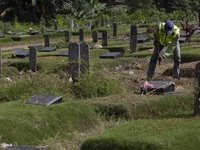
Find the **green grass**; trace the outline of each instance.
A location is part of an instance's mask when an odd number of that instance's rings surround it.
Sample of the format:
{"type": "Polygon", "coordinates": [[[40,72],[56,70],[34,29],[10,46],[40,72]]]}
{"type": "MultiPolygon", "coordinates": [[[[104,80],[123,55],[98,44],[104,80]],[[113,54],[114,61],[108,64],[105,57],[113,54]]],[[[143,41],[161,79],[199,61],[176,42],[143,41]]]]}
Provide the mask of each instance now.
{"type": "Polygon", "coordinates": [[[130,150],[139,149],[154,150],[158,149],[171,150],[169,149],[177,150],[181,149],[182,150],[194,149],[196,150],[200,148],[199,143],[199,134],[200,130],[198,126],[200,125],[200,121],[199,117],[192,117],[188,116],[193,112],[188,112],[181,114],[187,117],[181,117],[163,118],[147,119],[136,121],[131,122],[109,130],[104,132],[104,133],[94,137],[90,138],[83,143],[81,150],[91,150],[95,149],[98,150],[109,149],[111,148],[117,150],[130,150]]]}

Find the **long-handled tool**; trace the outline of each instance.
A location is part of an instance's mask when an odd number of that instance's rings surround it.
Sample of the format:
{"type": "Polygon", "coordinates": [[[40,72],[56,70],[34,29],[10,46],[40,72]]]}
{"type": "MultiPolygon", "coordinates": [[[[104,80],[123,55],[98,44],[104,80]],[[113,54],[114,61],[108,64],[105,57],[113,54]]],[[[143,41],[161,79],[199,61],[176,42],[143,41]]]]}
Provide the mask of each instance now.
{"type": "MultiPolygon", "coordinates": [[[[158,55],[158,57],[162,57],[160,54],[158,44],[157,37],[156,36],[156,32],[155,32],[157,28],[157,26],[152,26],[148,28],[147,27],[146,34],[149,34],[154,33],[154,40],[155,38],[154,46],[156,47],[158,55]]],[[[159,66],[161,64],[161,60],[159,60],[159,66]]]]}

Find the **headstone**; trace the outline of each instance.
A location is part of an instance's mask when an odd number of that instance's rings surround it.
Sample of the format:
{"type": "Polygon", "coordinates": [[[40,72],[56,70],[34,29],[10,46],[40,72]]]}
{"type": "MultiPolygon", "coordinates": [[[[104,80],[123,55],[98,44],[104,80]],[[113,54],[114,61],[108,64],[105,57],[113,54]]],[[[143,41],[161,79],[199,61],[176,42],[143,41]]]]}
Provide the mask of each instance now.
{"type": "Polygon", "coordinates": [[[57,23],[54,23],[54,30],[57,30],[57,23]]]}
{"type": "Polygon", "coordinates": [[[25,58],[29,56],[29,52],[21,51],[23,52],[17,52],[17,53],[12,55],[12,58],[25,58]]]}
{"type": "Polygon", "coordinates": [[[117,23],[113,23],[113,36],[117,36],[117,23]]]}
{"type": "Polygon", "coordinates": [[[83,73],[87,72],[89,70],[90,66],[90,59],[89,61],[90,57],[89,45],[86,43],[84,43],[80,45],[81,59],[81,66],[80,67],[82,68],[80,68],[83,73]]]}
{"type": "Polygon", "coordinates": [[[21,52],[25,50],[24,48],[16,48],[9,50],[9,52],[21,52]]]}
{"type": "Polygon", "coordinates": [[[100,56],[100,58],[113,58],[113,59],[117,58],[121,58],[122,57],[122,53],[120,52],[108,52],[100,56]]]}
{"type": "Polygon", "coordinates": [[[137,46],[137,26],[135,25],[131,25],[130,34],[130,48],[131,52],[136,52],[137,46]]]}
{"type": "Polygon", "coordinates": [[[66,31],[65,34],[65,42],[68,42],[66,43],[70,42],[70,40],[69,31],[66,31]]]}
{"type": "Polygon", "coordinates": [[[45,33],[44,28],[43,26],[42,28],[42,34],[44,34],[45,33]]]}
{"type": "Polygon", "coordinates": [[[195,81],[196,83],[194,85],[194,113],[195,115],[199,115],[200,113],[200,63],[197,63],[195,67],[195,81]]]}
{"type": "Polygon", "coordinates": [[[76,30],[77,29],[79,28],[77,22],[75,25],[76,30]]]}
{"type": "MultiPolygon", "coordinates": [[[[97,37],[99,38],[97,39],[102,39],[102,35],[101,35],[97,37]]],[[[108,37],[107,35],[108,39],[110,38],[109,34],[108,37]]]]}
{"type": "Polygon", "coordinates": [[[88,21],[87,28],[88,26],[88,31],[92,30],[91,29],[91,21],[88,21]]]}
{"type": "Polygon", "coordinates": [[[50,39],[49,35],[44,35],[44,40],[45,38],[44,44],[45,42],[45,47],[49,47],[50,45],[50,39]]]}
{"type": "Polygon", "coordinates": [[[52,104],[61,103],[62,101],[62,97],[60,96],[47,95],[41,94],[35,94],[35,95],[26,100],[26,104],[30,104],[41,105],[48,106],[52,104]]]}
{"type": "Polygon", "coordinates": [[[70,20],[70,30],[73,31],[73,25],[74,27],[73,23],[73,20],[70,20]]]}
{"type": "Polygon", "coordinates": [[[108,37],[108,34],[106,30],[105,30],[103,31],[102,32],[102,46],[107,46],[108,45],[107,41],[108,37]]]}
{"type": "Polygon", "coordinates": [[[13,146],[15,147],[8,147],[2,150],[47,150],[43,148],[39,148],[25,147],[17,147],[13,146]]]}
{"type": "Polygon", "coordinates": [[[198,26],[200,26],[200,11],[198,11],[198,22],[199,20],[198,26]]]}
{"type": "Polygon", "coordinates": [[[46,32],[53,32],[55,30],[51,29],[47,29],[46,32]]]}
{"type": "Polygon", "coordinates": [[[28,47],[28,48],[33,47],[39,47],[43,45],[41,44],[33,44],[29,46],[28,47]]]}
{"type": "Polygon", "coordinates": [[[59,56],[68,57],[69,55],[68,51],[63,51],[59,53],[54,56],[59,56]]]}
{"type": "Polygon", "coordinates": [[[29,69],[33,71],[34,72],[38,71],[37,70],[36,60],[37,58],[37,48],[35,47],[30,47],[29,50],[29,69]]]}
{"type": "Polygon", "coordinates": [[[104,24],[104,18],[102,18],[101,21],[101,25],[103,28],[104,24]]]}
{"type": "Polygon", "coordinates": [[[0,38],[4,38],[5,36],[5,34],[4,33],[0,33],[0,38]]]}
{"type": "Polygon", "coordinates": [[[79,29],[79,39],[80,41],[84,41],[84,29],[79,29]]]}
{"type": "Polygon", "coordinates": [[[97,21],[95,21],[95,26],[98,27],[99,22],[97,21]]]}
{"type": "Polygon", "coordinates": [[[0,76],[1,78],[2,68],[2,60],[1,47],[0,49],[0,76]]]}
{"type": "Polygon", "coordinates": [[[74,43],[69,43],[69,56],[70,70],[71,76],[73,81],[75,82],[77,81],[76,78],[80,76],[80,65],[79,61],[80,57],[80,44],[77,42],[72,42],[74,43]]]}
{"type": "Polygon", "coordinates": [[[125,41],[130,39],[130,37],[120,37],[114,40],[120,40],[125,41]]]}
{"type": "Polygon", "coordinates": [[[56,51],[56,47],[45,47],[43,48],[42,48],[38,51],[41,52],[49,52],[56,51]]]}
{"type": "Polygon", "coordinates": [[[93,31],[92,34],[92,38],[94,43],[98,42],[98,35],[97,31],[93,31]]]}
{"type": "Polygon", "coordinates": [[[151,41],[150,40],[150,38],[148,37],[138,37],[137,40],[138,43],[143,43],[151,41]]]}

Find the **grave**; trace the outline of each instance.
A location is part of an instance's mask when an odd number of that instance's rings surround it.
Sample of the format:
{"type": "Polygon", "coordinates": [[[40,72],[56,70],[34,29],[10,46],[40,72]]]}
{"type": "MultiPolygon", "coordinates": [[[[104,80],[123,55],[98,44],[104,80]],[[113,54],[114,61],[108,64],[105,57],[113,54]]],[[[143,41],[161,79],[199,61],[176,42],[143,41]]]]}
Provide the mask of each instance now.
{"type": "Polygon", "coordinates": [[[125,41],[130,39],[130,37],[120,37],[114,40],[120,40],[125,41]]]}
{"type": "Polygon", "coordinates": [[[12,58],[25,58],[29,56],[29,52],[25,52],[23,51],[21,52],[17,52],[17,53],[12,55],[12,58]]]}
{"type": "Polygon", "coordinates": [[[43,148],[38,148],[26,147],[8,147],[2,150],[47,150],[43,148]]]}
{"type": "Polygon", "coordinates": [[[23,32],[19,32],[15,34],[20,34],[21,35],[25,33],[23,32]]]}
{"type": "Polygon", "coordinates": [[[69,55],[68,51],[63,51],[59,53],[54,56],[59,56],[68,57],[69,55]]]}
{"type": "Polygon", "coordinates": [[[47,29],[46,32],[53,32],[55,30],[51,29],[47,29]]]}
{"type": "Polygon", "coordinates": [[[185,43],[187,38],[185,37],[180,37],[179,39],[179,43],[185,43]]]}
{"type": "Polygon", "coordinates": [[[31,31],[31,34],[29,31],[26,33],[33,35],[35,35],[39,33],[38,31],[31,31]]]}
{"type": "Polygon", "coordinates": [[[12,35],[17,33],[13,32],[10,31],[6,34],[11,35],[12,35]]]}
{"type": "Polygon", "coordinates": [[[113,58],[113,59],[117,58],[121,58],[122,57],[122,53],[120,52],[108,52],[100,56],[100,58],[113,58]]]}
{"type": "MultiPolygon", "coordinates": [[[[97,39],[102,39],[102,35],[101,35],[97,37],[99,38],[97,39]]],[[[109,34],[108,36],[108,40],[110,38],[109,34]]]]}
{"type": "Polygon", "coordinates": [[[63,30],[57,30],[57,33],[65,33],[67,31],[63,30]]]}
{"type": "MultiPolygon", "coordinates": [[[[148,83],[152,85],[153,85],[154,88],[149,91],[152,91],[152,94],[164,95],[173,94],[180,93],[179,91],[175,91],[175,83],[171,81],[149,81],[148,83]]],[[[140,93],[142,93],[143,89],[142,91],[142,87],[140,93]]]]}
{"type": "Polygon", "coordinates": [[[33,47],[39,47],[43,45],[41,44],[33,44],[29,46],[28,47],[28,48],[33,47]]]}
{"type": "Polygon", "coordinates": [[[62,97],[60,96],[47,95],[41,94],[35,94],[35,95],[26,100],[26,104],[30,104],[41,105],[48,106],[52,104],[61,103],[62,101],[62,97]]]}
{"type": "Polygon", "coordinates": [[[0,33],[0,38],[4,38],[5,36],[5,34],[4,33],[0,33]]]}
{"type": "Polygon", "coordinates": [[[138,35],[145,34],[147,32],[145,31],[138,31],[137,33],[138,35]]]}
{"type": "Polygon", "coordinates": [[[25,50],[24,48],[16,48],[9,50],[9,52],[21,52],[25,50]]]}
{"type": "Polygon", "coordinates": [[[150,38],[148,37],[138,37],[137,40],[138,43],[143,43],[151,41],[150,40],[150,38]]]}
{"type": "Polygon", "coordinates": [[[49,52],[56,51],[56,47],[45,47],[41,49],[40,48],[39,52],[49,52]]]}

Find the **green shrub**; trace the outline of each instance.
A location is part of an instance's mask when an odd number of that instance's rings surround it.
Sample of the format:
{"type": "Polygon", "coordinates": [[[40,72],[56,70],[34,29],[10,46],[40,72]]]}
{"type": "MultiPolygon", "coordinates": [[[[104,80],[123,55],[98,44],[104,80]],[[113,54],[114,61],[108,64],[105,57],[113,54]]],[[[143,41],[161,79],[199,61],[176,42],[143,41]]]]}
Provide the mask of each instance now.
{"type": "MultiPolygon", "coordinates": [[[[29,62],[14,62],[8,65],[16,68],[20,71],[24,70],[22,71],[28,71],[29,69],[29,62]]],[[[41,69],[41,65],[39,64],[37,64],[37,70],[40,70],[41,69]]]]}

